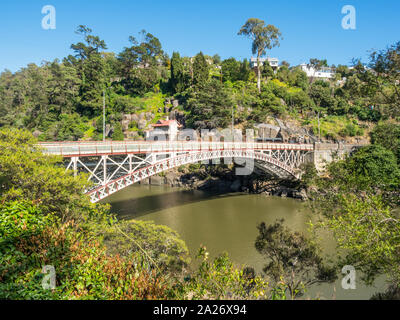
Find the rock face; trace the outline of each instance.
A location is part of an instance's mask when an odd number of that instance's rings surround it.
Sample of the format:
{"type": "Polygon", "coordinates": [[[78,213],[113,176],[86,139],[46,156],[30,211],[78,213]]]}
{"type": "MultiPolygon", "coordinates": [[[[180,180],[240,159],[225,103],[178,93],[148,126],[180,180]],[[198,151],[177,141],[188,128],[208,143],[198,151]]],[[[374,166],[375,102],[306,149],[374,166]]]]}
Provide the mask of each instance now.
{"type": "Polygon", "coordinates": [[[143,130],[145,129],[147,125],[147,121],[144,119],[140,119],[142,120],[139,120],[138,124],[138,128],[139,130],[143,130]]]}
{"type": "Polygon", "coordinates": [[[282,181],[271,178],[262,177],[255,175],[237,177],[232,170],[226,170],[222,172],[213,173],[207,172],[202,168],[191,173],[186,167],[183,171],[174,170],[166,172],[164,176],[153,176],[142,181],[141,184],[160,185],[166,185],[174,187],[182,187],[191,190],[195,189],[213,192],[217,194],[237,192],[254,193],[269,196],[289,197],[302,200],[307,200],[308,198],[306,190],[298,188],[296,183],[292,181],[282,181]]]}
{"type": "Polygon", "coordinates": [[[122,129],[123,131],[127,131],[129,128],[129,124],[132,122],[129,120],[122,120],[121,123],[122,129]]]}
{"type": "Polygon", "coordinates": [[[258,129],[258,137],[263,139],[277,139],[280,132],[280,127],[269,124],[261,124],[257,127],[258,129]]]}
{"type": "Polygon", "coordinates": [[[150,177],[150,183],[151,185],[155,185],[159,186],[164,184],[165,183],[165,179],[163,177],[159,176],[155,175],[157,176],[154,176],[150,177]]]}

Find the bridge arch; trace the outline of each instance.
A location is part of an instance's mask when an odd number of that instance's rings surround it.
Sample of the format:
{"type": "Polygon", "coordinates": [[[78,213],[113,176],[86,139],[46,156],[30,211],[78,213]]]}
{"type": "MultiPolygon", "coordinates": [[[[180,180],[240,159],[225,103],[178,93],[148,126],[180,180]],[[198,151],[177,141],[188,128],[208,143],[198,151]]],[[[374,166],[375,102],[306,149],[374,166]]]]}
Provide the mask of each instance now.
{"type": "MultiPolygon", "coordinates": [[[[251,150],[210,150],[198,152],[187,153],[167,158],[136,170],[118,178],[87,192],[92,203],[98,202],[119,191],[124,189],[129,186],[155,175],[183,165],[223,158],[235,158],[251,160],[262,170],[268,171],[282,178],[299,178],[299,170],[276,158],[269,154],[264,153],[251,150]]],[[[296,161],[303,162],[305,156],[300,156],[302,157],[296,161]]]]}

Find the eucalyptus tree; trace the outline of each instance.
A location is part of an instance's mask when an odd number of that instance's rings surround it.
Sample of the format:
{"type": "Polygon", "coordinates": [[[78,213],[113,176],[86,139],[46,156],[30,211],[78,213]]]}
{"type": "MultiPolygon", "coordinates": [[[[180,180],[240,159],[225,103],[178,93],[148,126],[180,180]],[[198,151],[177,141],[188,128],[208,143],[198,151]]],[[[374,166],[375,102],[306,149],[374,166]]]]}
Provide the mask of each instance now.
{"type": "Polygon", "coordinates": [[[255,18],[249,18],[246,22],[241,28],[237,35],[243,35],[249,37],[252,41],[252,53],[257,55],[257,86],[260,93],[261,91],[261,77],[260,58],[265,55],[267,49],[271,50],[272,48],[280,45],[279,41],[282,37],[281,33],[278,28],[273,25],[265,25],[265,21],[255,18]]]}
{"type": "Polygon", "coordinates": [[[102,55],[102,51],[107,49],[106,43],[97,36],[93,35],[91,29],[83,25],[81,25],[77,28],[76,33],[82,36],[85,41],[70,45],[75,54],[74,56],[70,55],[68,58],[64,59],[64,64],[74,66],[77,70],[78,75],[81,81],[79,93],[80,99],[80,111],[83,113],[92,115],[100,112],[101,98],[105,83],[106,71],[104,60],[102,55]]]}

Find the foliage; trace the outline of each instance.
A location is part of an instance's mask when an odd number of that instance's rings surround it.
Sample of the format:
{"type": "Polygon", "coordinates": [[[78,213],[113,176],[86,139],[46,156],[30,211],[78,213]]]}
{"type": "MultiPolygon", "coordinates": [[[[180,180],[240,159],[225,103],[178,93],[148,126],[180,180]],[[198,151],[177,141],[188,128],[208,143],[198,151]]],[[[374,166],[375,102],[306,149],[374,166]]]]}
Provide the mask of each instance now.
{"type": "Polygon", "coordinates": [[[293,298],[302,294],[305,288],[315,283],[326,282],[330,282],[336,280],[336,272],[333,267],[329,267],[324,263],[317,246],[300,233],[296,232],[292,232],[287,228],[283,226],[283,219],[272,225],[267,226],[264,222],[258,226],[259,234],[255,243],[256,250],[267,259],[268,263],[264,268],[264,272],[273,278],[276,284],[283,279],[286,284],[289,295],[293,298]]]}
{"type": "Polygon", "coordinates": [[[55,225],[50,217],[44,217],[37,206],[19,202],[6,203],[0,211],[0,228],[2,235],[0,246],[0,298],[5,299],[139,299],[158,299],[167,297],[167,281],[154,270],[143,266],[138,267],[141,258],[132,256],[128,259],[124,259],[118,256],[107,256],[104,250],[93,237],[80,231],[78,227],[71,222],[59,226],[55,225]],[[52,265],[56,272],[56,288],[48,291],[41,286],[44,275],[40,271],[44,265],[52,265]]]}
{"type": "Polygon", "coordinates": [[[362,272],[365,281],[370,283],[375,279],[377,275],[386,274],[390,276],[392,282],[399,286],[400,284],[400,263],[399,259],[400,241],[400,223],[397,216],[395,215],[379,196],[371,196],[366,199],[360,200],[354,195],[350,194],[341,197],[340,208],[335,215],[321,225],[328,227],[334,232],[338,247],[342,252],[345,257],[341,263],[343,265],[351,265],[362,272]]]}
{"type": "Polygon", "coordinates": [[[115,141],[122,141],[124,140],[124,136],[121,125],[122,124],[118,123],[116,125],[115,123],[114,131],[112,135],[112,139],[115,141]]]}
{"type": "Polygon", "coordinates": [[[374,144],[378,144],[391,151],[396,155],[398,165],[400,166],[400,125],[395,123],[379,123],[373,130],[370,134],[371,138],[371,142],[374,144]]]}
{"type": "Polygon", "coordinates": [[[221,127],[226,128],[229,123],[229,116],[234,103],[228,88],[221,84],[216,80],[210,80],[200,91],[191,93],[187,103],[187,108],[190,113],[188,115],[188,125],[194,128],[207,129],[211,129],[221,127]]]}
{"type": "Polygon", "coordinates": [[[193,84],[199,88],[202,88],[208,82],[209,76],[209,66],[202,52],[201,52],[195,56],[193,64],[193,84]]]}
{"type": "Polygon", "coordinates": [[[183,298],[208,300],[233,299],[262,299],[285,300],[286,296],[285,292],[286,284],[282,281],[275,287],[270,287],[268,283],[261,277],[257,276],[252,268],[244,267],[237,268],[233,264],[226,253],[216,258],[210,262],[208,258],[209,254],[204,246],[199,249],[197,257],[201,262],[197,270],[187,278],[177,288],[177,292],[183,293],[183,298]]]}
{"type": "Polygon", "coordinates": [[[111,226],[105,230],[100,232],[100,234],[107,249],[107,252],[111,254],[118,254],[124,257],[128,257],[135,252],[146,252],[150,260],[156,264],[158,268],[163,270],[167,269],[170,272],[176,272],[184,270],[187,267],[190,260],[188,256],[188,250],[185,243],[181,240],[176,232],[165,226],[156,225],[152,222],[140,221],[121,221],[119,224],[111,226]]]}
{"type": "Polygon", "coordinates": [[[2,129],[0,132],[0,197],[1,201],[9,201],[23,199],[40,204],[44,214],[48,214],[53,213],[65,221],[72,219],[82,221],[105,210],[103,206],[90,204],[86,195],[82,193],[89,185],[85,177],[74,178],[71,172],[66,172],[64,168],[59,166],[61,159],[57,157],[51,157],[43,154],[38,148],[36,144],[37,142],[29,132],[13,129],[2,129]],[[96,207],[100,211],[95,211],[96,207]]]}
{"type": "Polygon", "coordinates": [[[278,28],[272,25],[265,25],[265,22],[262,20],[254,18],[249,18],[246,22],[241,28],[237,35],[243,35],[249,37],[252,41],[252,53],[257,55],[257,73],[258,79],[257,83],[259,92],[261,91],[261,85],[260,58],[266,54],[266,49],[271,49],[274,47],[279,46],[279,39],[281,39],[281,34],[278,28]]]}
{"type": "Polygon", "coordinates": [[[173,93],[179,93],[183,92],[186,88],[188,88],[190,83],[189,79],[189,75],[190,74],[186,73],[183,59],[180,56],[178,52],[174,52],[171,59],[171,75],[170,82],[172,89],[173,93]]]}

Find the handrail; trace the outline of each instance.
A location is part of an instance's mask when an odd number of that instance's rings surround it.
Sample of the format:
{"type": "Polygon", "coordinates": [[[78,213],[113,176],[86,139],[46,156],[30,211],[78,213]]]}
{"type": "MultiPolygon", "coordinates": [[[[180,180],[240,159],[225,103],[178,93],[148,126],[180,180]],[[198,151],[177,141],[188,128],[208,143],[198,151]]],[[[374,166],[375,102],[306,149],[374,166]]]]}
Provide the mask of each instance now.
{"type": "Polygon", "coordinates": [[[62,155],[63,157],[112,155],[123,154],[132,154],[182,152],[205,150],[241,150],[245,149],[258,150],[303,150],[310,151],[314,150],[314,145],[309,144],[276,143],[254,142],[239,142],[197,141],[160,141],[156,142],[130,141],[109,141],[105,142],[87,142],[83,143],[77,142],[52,142],[38,143],[45,153],[55,155],[62,155]]]}

